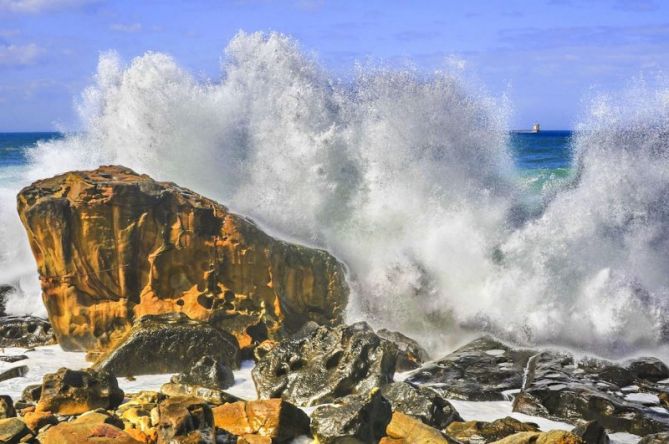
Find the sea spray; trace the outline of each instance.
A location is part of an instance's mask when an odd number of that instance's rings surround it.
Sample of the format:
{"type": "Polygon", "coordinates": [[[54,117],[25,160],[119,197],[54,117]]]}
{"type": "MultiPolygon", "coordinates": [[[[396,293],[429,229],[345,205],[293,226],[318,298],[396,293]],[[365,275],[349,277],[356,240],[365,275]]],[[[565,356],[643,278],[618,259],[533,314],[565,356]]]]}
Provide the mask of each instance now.
{"type": "MultiPolygon", "coordinates": [[[[464,335],[485,330],[525,344],[555,343],[607,354],[626,353],[632,348],[663,343],[668,253],[665,242],[667,171],[666,156],[667,104],[658,98],[635,105],[637,114],[611,120],[615,113],[597,104],[576,140],[578,173],[530,212],[523,207],[523,188],[517,185],[507,149],[506,104],[473,92],[457,76],[444,71],[425,76],[413,71],[361,69],[351,83],[334,82],[313,58],[305,56],[294,41],[280,34],[239,34],[228,44],[220,81],[198,82],[167,55],[150,52],[126,65],[113,53],[103,54],[93,85],[84,92],[79,106],[85,131],[39,145],[30,153],[31,163],[21,180],[25,182],[70,170],[115,163],[192,188],[250,216],[277,235],[327,248],[347,264],[353,294],[348,320],[362,319],[413,335],[429,346],[442,352],[464,335]]],[[[34,267],[17,222],[1,235],[14,245],[13,255],[2,258],[34,281],[34,267]]],[[[37,293],[29,293],[28,300],[37,301],[37,293]]]]}

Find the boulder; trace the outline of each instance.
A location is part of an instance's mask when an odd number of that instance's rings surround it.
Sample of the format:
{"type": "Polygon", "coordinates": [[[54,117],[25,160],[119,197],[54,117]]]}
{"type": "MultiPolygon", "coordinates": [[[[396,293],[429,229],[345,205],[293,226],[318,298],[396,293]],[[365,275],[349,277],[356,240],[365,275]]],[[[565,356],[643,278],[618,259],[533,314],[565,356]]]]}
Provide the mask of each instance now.
{"type": "Polygon", "coordinates": [[[584,444],[581,438],[569,432],[560,430],[552,430],[548,432],[521,432],[507,437],[495,442],[497,444],[584,444]]]}
{"type": "Polygon", "coordinates": [[[76,415],[99,408],[108,409],[114,409],[123,401],[124,393],[118,386],[116,378],[108,372],[89,369],[79,371],[62,368],[55,373],[44,375],[40,398],[35,410],[39,412],[49,412],[62,415],[76,415]]]}
{"type": "Polygon", "coordinates": [[[447,427],[445,431],[448,436],[464,444],[477,444],[493,442],[514,434],[521,432],[539,432],[539,427],[535,424],[522,422],[510,417],[507,417],[490,422],[480,421],[454,422],[447,427]]]}
{"type": "Polygon", "coordinates": [[[585,444],[609,444],[610,440],[604,427],[596,421],[584,421],[577,425],[571,432],[573,434],[581,437],[585,444]]]}
{"type": "Polygon", "coordinates": [[[669,369],[666,364],[657,358],[649,357],[641,357],[633,360],[627,363],[627,368],[635,377],[648,380],[654,382],[669,378],[669,369]]]}
{"type": "Polygon", "coordinates": [[[322,444],[343,443],[377,443],[386,433],[386,428],[392,418],[392,412],[390,404],[376,388],[370,392],[351,395],[339,399],[336,403],[321,405],[314,410],[311,416],[311,430],[318,443],[322,444]]]}
{"type": "Polygon", "coordinates": [[[139,319],[121,342],[107,353],[100,356],[94,367],[108,371],[117,376],[132,376],[150,374],[176,373],[195,366],[203,357],[209,357],[229,367],[237,368],[239,364],[239,349],[235,338],[228,334],[213,327],[206,322],[189,319],[184,313],[166,313],[158,315],[148,315],[139,319]]]}
{"type": "Polygon", "coordinates": [[[230,387],[234,384],[234,376],[232,370],[226,365],[215,358],[205,355],[192,366],[187,367],[185,371],[171,378],[173,383],[203,387],[211,389],[224,389],[230,387]]]}
{"type": "Polygon", "coordinates": [[[49,428],[38,436],[38,439],[41,444],[80,444],[84,443],[107,444],[143,444],[135,439],[122,430],[109,424],[101,423],[73,423],[63,422],[59,424],[49,428]]]}
{"type": "Polygon", "coordinates": [[[172,183],[159,182],[120,166],[105,166],[92,171],[71,172],[36,182],[22,190],[18,196],[18,210],[36,260],[46,307],[59,344],[66,350],[87,350],[105,348],[127,332],[135,320],[147,314],[182,312],[194,319],[207,320],[237,337],[242,349],[268,338],[275,338],[298,329],[310,319],[324,325],[341,322],[349,293],[343,265],[327,252],[274,239],[259,229],[251,220],[232,213],[222,205],[172,183]]]}
{"type": "Polygon", "coordinates": [[[398,354],[396,370],[399,372],[409,371],[419,367],[424,363],[430,360],[428,352],[414,340],[401,333],[387,330],[388,329],[381,329],[377,331],[377,335],[396,344],[398,348],[398,354]]]}
{"type": "Polygon", "coordinates": [[[14,417],[10,418],[0,419],[0,443],[9,444],[17,444],[23,441],[26,437],[30,437],[31,432],[26,425],[21,419],[14,417]]]}
{"type": "Polygon", "coordinates": [[[389,401],[394,412],[400,412],[413,417],[417,418],[427,425],[440,429],[444,428],[454,421],[462,421],[462,419],[456,410],[449,402],[434,391],[426,387],[416,387],[405,382],[396,382],[383,386],[381,389],[382,396],[389,401]]]}
{"type": "Polygon", "coordinates": [[[23,420],[31,431],[37,434],[40,430],[48,425],[53,425],[58,424],[58,420],[56,416],[49,412],[28,412],[23,416],[23,420]]]}
{"type": "Polygon", "coordinates": [[[181,440],[188,443],[188,439],[204,439],[215,442],[215,432],[213,426],[213,418],[211,409],[206,402],[198,398],[182,397],[173,397],[162,401],[158,406],[158,416],[157,420],[158,440],[159,444],[166,444],[181,440]]]}
{"type": "Polygon", "coordinates": [[[16,416],[16,411],[11,397],[7,395],[0,395],[0,419],[4,419],[16,416]]]}
{"type": "Polygon", "coordinates": [[[456,399],[478,401],[504,400],[508,391],[520,389],[522,384],[524,368],[530,356],[537,352],[526,350],[516,350],[490,337],[486,336],[473,341],[441,359],[426,364],[412,372],[406,381],[416,385],[421,385],[431,387],[445,397],[456,399]]]}
{"type": "Polygon", "coordinates": [[[122,420],[117,416],[106,411],[102,409],[98,409],[91,411],[87,412],[79,416],[70,423],[77,424],[109,424],[122,429],[124,428],[124,424],[122,420]]]}
{"type": "MultiPolygon", "coordinates": [[[[391,420],[388,424],[386,430],[388,437],[396,442],[410,444],[447,444],[456,442],[445,436],[438,430],[425,424],[416,418],[400,412],[393,412],[391,420]]],[[[389,442],[386,438],[383,442],[389,442]]]]}
{"type": "Polygon", "coordinates": [[[299,436],[310,434],[310,419],[303,411],[291,404],[279,399],[269,399],[271,400],[239,401],[212,408],[215,427],[237,437],[243,437],[247,441],[252,442],[257,439],[248,435],[269,438],[269,442],[283,443],[291,441],[299,436]]]}
{"type": "Polygon", "coordinates": [[[52,330],[51,325],[47,320],[33,316],[5,316],[0,318],[0,348],[13,347],[29,348],[38,346],[54,344],[55,342],[54,332],[52,330]]]}
{"type": "Polygon", "coordinates": [[[322,326],[283,341],[274,347],[258,361],[251,373],[260,399],[281,398],[299,406],[312,406],[330,402],[347,395],[361,393],[365,394],[375,387],[380,387],[392,381],[395,368],[397,349],[394,344],[381,338],[365,323],[360,322],[349,326],[340,326],[332,328],[322,326]]]}

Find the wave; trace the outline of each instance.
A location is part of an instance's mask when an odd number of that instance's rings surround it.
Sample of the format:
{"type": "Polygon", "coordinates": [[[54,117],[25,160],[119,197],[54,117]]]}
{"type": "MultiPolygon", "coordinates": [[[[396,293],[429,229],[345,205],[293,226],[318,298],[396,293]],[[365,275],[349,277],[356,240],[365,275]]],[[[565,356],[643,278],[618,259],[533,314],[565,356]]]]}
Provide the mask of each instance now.
{"type": "MultiPolygon", "coordinates": [[[[85,131],[40,144],[29,153],[30,163],[22,175],[23,183],[65,171],[115,163],[190,187],[258,220],[265,228],[278,235],[328,249],[347,264],[353,295],[348,317],[414,334],[434,349],[444,349],[473,332],[487,331],[524,344],[552,343],[612,355],[665,343],[669,254],[667,188],[669,184],[667,90],[643,91],[644,99],[635,101],[633,111],[625,99],[596,100],[575,139],[577,172],[544,194],[542,201],[529,210],[507,146],[509,105],[502,99],[492,99],[468,86],[457,73],[361,68],[350,82],[335,81],[313,58],[305,55],[294,40],[282,34],[239,33],[228,45],[218,81],[198,81],[166,54],[148,53],[125,64],[113,53],[102,54],[94,83],[83,94],[78,107],[85,131]]],[[[1,261],[35,268],[24,241],[15,241],[1,261]]],[[[17,238],[18,218],[7,216],[4,200],[1,212],[12,221],[1,235],[3,242],[17,238]]],[[[35,287],[25,284],[24,301],[37,301],[35,287]]],[[[35,282],[32,269],[27,280],[35,282]]]]}

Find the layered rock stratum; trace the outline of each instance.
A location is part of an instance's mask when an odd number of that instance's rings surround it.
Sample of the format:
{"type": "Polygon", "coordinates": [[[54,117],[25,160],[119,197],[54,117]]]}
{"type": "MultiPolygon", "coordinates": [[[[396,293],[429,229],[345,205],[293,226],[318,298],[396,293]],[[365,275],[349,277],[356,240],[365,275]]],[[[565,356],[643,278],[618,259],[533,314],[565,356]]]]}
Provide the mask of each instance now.
{"type": "Polygon", "coordinates": [[[324,325],[341,322],[348,295],[344,266],[327,252],[278,240],[265,233],[251,220],[232,213],[223,205],[173,183],[159,182],[121,166],[104,166],[92,171],[77,171],[38,181],[23,189],[18,196],[18,209],[37,263],[46,308],[59,344],[66,350],[102,350],[122,340],[135,319],[150,314],[181,312],[194,319],[203,320],[234,335],[243,349],[265,339],[280,337],[283,332],[294,332],[310,320],[324,325]]]}

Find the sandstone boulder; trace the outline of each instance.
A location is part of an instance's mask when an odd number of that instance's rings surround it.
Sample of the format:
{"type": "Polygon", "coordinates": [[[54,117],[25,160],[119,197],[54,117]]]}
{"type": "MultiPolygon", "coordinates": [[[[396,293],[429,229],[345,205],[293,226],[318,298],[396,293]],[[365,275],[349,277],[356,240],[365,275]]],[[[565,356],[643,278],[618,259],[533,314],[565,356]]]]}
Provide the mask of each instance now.
{"type": "Polygon", "coordinates": [[[21,419],[14,417],[0,420],[0,443],[7,444],[17,444],[27,437],[30,437],[31,433],[27,426],[21,419]]]}
{"type": "Polygon", "coordinates": [[[311,406],[333,401],[347,395],[359,393],[368,393],[371,389],[382,386],[392,381],[395,368],[397,349],[394,344],[381,338],[365,323],[360,322],[349,326],[340,326],[333,328],[322,326],[299,334],[278,344],[258,361],[251,373],[260,399],[282,398],[299,406],[311,406]]]}
{"type": "Polygon", "coordinates": [[[535,424],[522,422],[510,417],[507,417],[490,422],[480,421],[454,422],[447,427],[445,431],[448,436],[464,444],[477,444],[493,442],[514,434],[522,432],[539,432],[539,427],[535,424]]]}
{"type": "Polygon", "coordinates": [[[125,337],[116,347],[99,357],[96,368],[108,371],[117,376],[132,376],[148,374],[176,373],[192,367],[204,357],[209,357],[226,366],[237,368],[240,360],[238,344],[235,338],[229,334],[212,327],[209,323],[190,319],[184,313],[166,313],[158,315],[148,315],[139,319],[125,337]]]}
{"type": "Polygon", "coordinates": [[[226,207],[175,184],[159,182],[120,166],[105,166],[93,171],[72,172],[36,182],[18,194],[18,210],[36,260],[43,290],[43,299],[59,344],[69,350],[104,348],[125,334],[135,320],[146,314],[182,312],[195,319],[207,320],[236,336],[242,348],[296,329],[310,320],[327,325],[341,321],[348,295],[343,266],[327,252],[280,241],[268,236],[251,221],[228,211],[226,207]]]}
{"type": "Polygon", "coordinates": [[[497,444],[584,444],[581,438],[569,432],[560,430],[552,430],[547,432],[521,432],[507,437],[495,442],[497,444]]]}
{"type": "Polygon", "coordinates": [[[103,423],[99,424],[95,423],[70,423],[64,422],[50,428],[38,436],[38,439],[41,444],[80,444],[84,443],[107,444],[142,444],[134,439],[124,431],[111,425],[103,423]]]}
{"type": "Polygon", "coordinates": [[[386,432],[390,439],[407,444],[444,444],[457,443],[443,435],[440,431],[423,423],[415,417],[399,412],[393,412],[391,420],[387,425],[386,432]]]}

